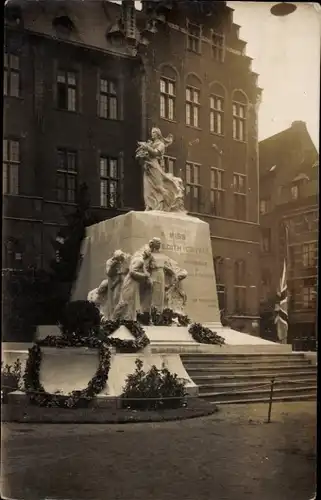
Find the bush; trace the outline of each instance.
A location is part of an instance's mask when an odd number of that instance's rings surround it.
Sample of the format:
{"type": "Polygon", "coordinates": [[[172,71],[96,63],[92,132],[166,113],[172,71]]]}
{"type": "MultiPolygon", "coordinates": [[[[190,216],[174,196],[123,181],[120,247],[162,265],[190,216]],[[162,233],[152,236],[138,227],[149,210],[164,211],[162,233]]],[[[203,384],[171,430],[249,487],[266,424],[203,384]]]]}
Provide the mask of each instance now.
{"type": "Polygon", "coordinates": [[[6,364],[3,369],[3,362],[1,362],[1,403],[8,403],[8,394],[16,390],[20,390],[22,387],[22,367],[21,362],[18,358],[13,365],[14,366],[6,364]]]}
{"type": "Polygon", "coordinates": [[[172,374],[164,367],[160,370],[153,366],[147,373],[142,369],[143,363],[140,359],[136,359],[136,368],[135,372],[127,377],[126,384],[123,392],[121,396],[122,400],[122,406],[126,408],[145,410],[154,410],[176,408],[186,405],[185,400],[185,381],[178,378],[177,374],[172,374]],[[137,398],[137,400],[130,400],[133,398],[137,398]]]}
{"type": "Polygon", "coordinates": [[[74,335],[81,337],[85,337],[98,333],[100,322],[100,313],[97,307],[91,302],[84,300],[79,300],[68,303],[63,312],[59,321],[62,334],[67,337],[71,337],[74,335]]]}

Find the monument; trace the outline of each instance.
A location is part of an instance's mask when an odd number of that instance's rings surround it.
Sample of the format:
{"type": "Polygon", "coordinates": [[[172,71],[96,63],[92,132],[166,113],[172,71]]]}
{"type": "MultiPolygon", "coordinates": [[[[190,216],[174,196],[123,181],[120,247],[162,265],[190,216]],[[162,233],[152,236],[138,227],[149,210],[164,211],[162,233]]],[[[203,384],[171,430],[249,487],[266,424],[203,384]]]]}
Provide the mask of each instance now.
{"type": "MultiPolygon", "coordinates": [[[[107,284],[106,298],[103,297],[105,280],[111,282],[106,275],[106,259],[120,251],[132,256],[128,267],[138,265],[148,273],[150,279],[145,282],[145,287],[149,287],[152,297],[142,299],[144,303],[139,306],[141,312],[149,308],[146,301],[151,300],[151,305],[162,311],[165,305],[173,307],[175,300],[184,297],[184,311],[194,321],[220,323],[220,319],[209,227],[207,223],[197,218],[188,215],[184,207],[184,188],[182,179],[165,172],[162,167],[165,148],[174,140],[171,136],[164,138],[158,128],[152,128],[151,140],[139,143],[135,157],[143,164],[145,212],[131,212],[96,224],[88,228],[87,235],[82,249],[83,259],[78,278],[74,288],[73,300],[92,298],[96,294],[96,304],[110,300],[112,296],[107,284]],[[154,239],[155,244],[153,248],[151,257],[147,258],[145,267],[137,255],[146,244],[154,239]],[[165,280],[171,281],[171,286],[165,287],[165,280]],[[172,291],[177,295],[174,302],[172,291]]],[[[128,300],[132,290],[137,289],[139,280],[143,280],[143,276],[132,277],[135,270],[131,268],[130,275],[124,280],[127,290],[123,290],[123,302],[128,300]]],[[[108,304],[100,307],[103,313],[108,309],[108,304]]],[[[134,313],[127,312],[124,317],[133,317],[134,313]]],[[[120,303],[116,313],[122,316],[120,303]]],[[[140,281],[139,288],[144,286],[140,281]]],[[[136,306],[138,306],[136,293],[136,306]]]]}
{"type": "MultiPolygon", "coordinates": [[[[73,292],[72,300],[88,300],[94,302],[100,310],[103,321],[125,320],[136,321],[141,314],[170,309],[177,315],[186,315],[193,321],[212,328],[226,340],[224,347],[198,343],[189,331],[188,327],[175,324],[168,326],[143,326],[150,343],[146,348],[134,353],[119,352],[113,348],[107,385],[101,394],[100,398],[118,397],[122,392],[127,376],[134,372],[136,359],[141,358],[145,370],[154,365],[158,368],[164,366],[184,380],[187,394],[197,395],[198,388],[186,372],[180,357],[182,353],[223,353],[244,352],[255,343],[256,352],[281,346],[221,326],[217,295],[209,226],[206,222],[188,215],[184,207],[184,189],[183,180],[163,170],[163,158],[166,147],[174,140],[172,136],[164,138],[158,128],[152,128],[150,141],[138,143],[136,157],[143,165],[145,211],[134,211],[96,224],[88,228],[82,249],[82,261],[73,292]]],[[[65,392],[86,386],[86,382],[98,363],[96,351],[90,349],[62,350],[48,348],[48,355],[44,352],[40,379],[50,393],[60,389],[65,392]],[[56,375],[57,363],[61,365],[61,379],[56,375]],[[67,369],[68,377],[64,377],[67,369]]],[[[122,324],[109,337],[124,340],[133,340],[133,334],[122,324]]]]}
{"type": "MultiPolygon", "coordinates": [[[[291,352],[291,346],[278,344],[235,331],[221,324],[218,304],[209,225],[198,218],[189,216],[184,207],[184,185],[181,179],[165,172],[163,168],[163,156],[166,148],[173,140],[172,136],[164,138],[158,128],[153,128],[150,141],[138,143],[136,157],[143,165],[145,211],[131,212],[96,224],[88,228],[82,249],[82,261],[73,291],[72,300],[89,300],[98,306],[102,319],[102,325],[111,325],[116,327],[108,337],[110,342],[107,380],[103,390],[96,394],[96,403],[103,405],[122,394],[127,377],[135,371],[135,359],[141,359],[145,372],[155,365],[158,369],[164,367],[184,381],[187,395],[197,396],[198,388],[186,371],[180,356],[184,353],[200,354],[204,353],[223,354],[291,352]],[[129,329],[141,314],[156,312],[163,313],[167,308],[176,314],[176,320],[186,315],[194,322],[210,328],[225,340],[224,346],[197,342],[193,330],[179,322],[170,326],[156,326],[152,324],[142,327],[150,343],[134,352],[125,352],[117,348],[118,339],[134,341],[134,334],[129,329]],[[113,320],[124,320],[123,324],[113,320]]],[[[101,362],[96,349],[87,347],[54,348],[49,344],[42,349],[39,379],[40,387],[50,394],[60,393],[66,395],[91,387],[89,383],[101,362]]],[[[38,338],[47,337],[48,331],[40,332],[38,338]]]]}

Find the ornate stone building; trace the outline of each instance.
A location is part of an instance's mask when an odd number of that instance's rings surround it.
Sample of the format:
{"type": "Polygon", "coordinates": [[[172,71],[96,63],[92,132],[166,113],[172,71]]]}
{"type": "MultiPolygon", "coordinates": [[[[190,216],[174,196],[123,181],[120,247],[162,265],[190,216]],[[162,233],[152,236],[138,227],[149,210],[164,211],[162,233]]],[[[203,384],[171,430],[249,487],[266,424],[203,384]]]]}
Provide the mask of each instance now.
{"type": "Polygon", "coordinates": [[[319,165],[317,151],[308,133],[305,123],[299,121],[293,123],[290,128],[259,143],[260,159],[260,203],[261,239],[261,307],[263,315],[272,314],[276,292],[280,279],[284,257],[287,256],[288,266],[289,314],[289,340],[298,337],[316,336],[318,248],[318,230],[319,208],[318,185],[319,165]]]}
{"type": "Polygon", "coordinates": [[[251,58],[245,54],[246,43],[239,38],[239,26],[233,23],[233,11],[225,2],[179,1],[144,1],[141,11],[135,10],[134,2],[127,0],[120,5],[110,2],[36,1],[8,4],[5,24],[4,177],[5,267],[28,266],[46,267],[51,251],[51,240],[65,220],[65,214],[73,210],[77,185],[87,182],[93,210],[100,221],[132,209],[143,210],[142,173],[134,159],[137,140],[145,140],[151,126],[159,126],[164,134],[173,133],[174,141],[167,151],[164,168],[183,178],[186,186],[186,208],[210,224],[213,251],[221,307],[230,318],[233,326],[252,332],[252,323],[259,318],[259,241],[257,112],[261,91],[257,85],[257,76],[251,69],[251,58]]]}

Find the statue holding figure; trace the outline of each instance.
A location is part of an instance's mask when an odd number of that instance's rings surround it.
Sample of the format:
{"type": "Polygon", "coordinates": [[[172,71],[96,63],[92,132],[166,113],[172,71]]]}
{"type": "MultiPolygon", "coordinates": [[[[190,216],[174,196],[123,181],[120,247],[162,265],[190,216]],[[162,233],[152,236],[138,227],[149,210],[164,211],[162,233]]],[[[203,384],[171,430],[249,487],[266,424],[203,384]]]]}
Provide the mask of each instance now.
{"type": "Polygon", "coordinates": [[[124,280],[121,288],[119,301],[114,311],[112,319],[120,319],[137,321],[137,312],[141,312],[142,308],[141,301],[141,296],[142,292],[148,294],[151,290],[151,279],[150,274],[148,271],[148,265],[151,258],[151,249],[146,244],[146,246],[134,253],[130,261],[129,270],[124,280]]]}
{"type": "Polygon", "coordinates": [[[184,192],[183,181],[179,178],[174,176],[170,173],[166,173],[162,167],[165,150],[173,141],[173,137],[171,134],[166,138],[163,137],[159,128],[153,127],[151,133],[151,139],[146,142],[138,142],[138,147],[136,151],[136,158],[142,162],[144,170],[143,180],[145,208],[146,211],[154,210],[170,212],[186,212],[184,206],[184,192]]]}

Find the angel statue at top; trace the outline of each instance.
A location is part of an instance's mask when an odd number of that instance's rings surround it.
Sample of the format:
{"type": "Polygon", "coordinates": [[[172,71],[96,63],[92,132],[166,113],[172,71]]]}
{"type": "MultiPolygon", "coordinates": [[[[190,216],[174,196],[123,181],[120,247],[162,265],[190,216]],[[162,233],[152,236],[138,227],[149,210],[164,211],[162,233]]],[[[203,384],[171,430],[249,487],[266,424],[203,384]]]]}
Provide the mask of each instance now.
{"type": "Polygon", "coordinates": [[[164,138],[159,128],[153,128],[151,132],[151,139],[146,142],[138,142],[138,147],[136,151],[136,158],[142,162],[144,170],[144,175],[143,179],[145,208],[146,211],[155,210],[170,212],[185,212],[184,205],[182,201],[184,197],[184,190],[183,181],[179,178],[174,176],[170,173],[166,173],[162,168],[165,149],[173,142],[173,137],[171,134],[164,138]]]}

